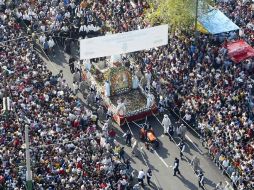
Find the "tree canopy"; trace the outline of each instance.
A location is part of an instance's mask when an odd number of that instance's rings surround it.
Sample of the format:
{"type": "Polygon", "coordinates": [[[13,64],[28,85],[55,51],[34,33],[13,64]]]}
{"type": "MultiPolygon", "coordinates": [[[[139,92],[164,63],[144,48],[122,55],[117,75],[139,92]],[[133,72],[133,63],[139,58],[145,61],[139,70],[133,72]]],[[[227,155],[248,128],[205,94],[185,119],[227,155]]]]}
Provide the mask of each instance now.
{"type": "MultiPolygon", "coordinates": [[[[152,24],[161,23],[165,23],[169,24],[172,29],[189,30],[194,28],[195,19],[196,15],[196,1],[198,0],[150,0],[149,2],[150,6],[150,10],[149,8],[146,13],[146,17],[152,24]]],[[[210,4],[211,0],[199,0],[198,11],[199,16],[202,12],[203,12],[207,11],[209,7],[209,2],[210,4]]]]}

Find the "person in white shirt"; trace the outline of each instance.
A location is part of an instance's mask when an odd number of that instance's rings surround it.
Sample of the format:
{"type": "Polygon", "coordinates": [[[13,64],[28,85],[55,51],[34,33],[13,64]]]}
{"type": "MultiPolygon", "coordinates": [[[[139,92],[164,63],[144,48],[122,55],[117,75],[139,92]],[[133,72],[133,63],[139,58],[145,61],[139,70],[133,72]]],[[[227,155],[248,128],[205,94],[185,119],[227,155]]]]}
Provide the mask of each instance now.
{"type": "Polygon", "coordinates": [[[141,182],[141,185],[144,186],[144,182],[145,174],[143,170],[143,169],[139,171],[138,176],[138,182],[141,182]]]}
{"type": "Polygon", "coordinates": [[[100,32],[98,31],[102,28],[101,27],[95,24],[94,32],[95,31],[96,32],[100,32]]]}
{"type": "Polygon", "coordinates": [[[49,53],[52,53],[53,52],[53,48],[55,45],[55,43],[52,37],[53,36],[50,36],[48,41],[49,49],[49,53]]]}
{"type": "Polygon", "coordinates": [[[226,158],[222,163],[224,171],[225,170],[228,168],[229,164],[230,164],[229,159],[226,158]]]}
{"type": "Polygon", "coordinates": [[[238,177],[235,172],[233,172],[230,178],[232,182],[234,188],[236,189],[237,186],[236,186],[238,179],[238,177]]]}
{"type": "Polygon", "coordinates": [[[21,19],[23,15],[22,14],[21,12],[17,10],[16,15],[18,19],[21,19]]]}
{"type": "Polygon", "coordinates": [[[93,24],[89,24],[87,27],[87,33],[88,37],[91,37],[93,34],[93,24]]]}
{"type": "Polygon", "coordinates": [[[64,25],[65,26],[62,26],[61,30],[64,32],[68,32],[69,29],[68,26],[64,25]]]}
{"type": "Polygon", "coordinates": [[[70,12],[66,12],[64,15],[65,18],[70,18],[71,14],[70,16],[70,12]]]}
{"type": "Polygon", "coordinates": [[[40,27],[42,32],[45,32],[46,31],[46,27],[43,23],[40,27]]]}
{"type": "Polygon", "coordinates": [[[31,17],[28,15],[27,10],[23,15],[23,19],[25,24],[28,26],[31,24],[31,17]]]}
{"type": "Polygon", "coordinates": [[[187,121],[188,123],[191,119],[191,114],[188,113],[188,112],[184,115],[183,119],[187,121]]]}
{"type": "Polygon", "coordinates": [[[45,34],[44,34],[40,36],[39,40],[42,45],[45,43],[46,39],[46,38],[45,34]]]}
{"type": "Polygon", "coordinates": [[[126,180],[127,179],[121,179],[120,182],[123,187],[126,187],[128,183],[126,180]]]}
{"type": "Polygon", "coordinates": [[[85,23],[83,23],[80,28],[79,31],[79,35],[83,40],[85,38],[87,33],[88,29],[86,25],[83,24],[85,23]]]}
{"type": "Polygon", "coordinates": [[[79,83],[78,82],[74,82],[73,85],[73,89],[75,96],[77,94],[79,87],[79,83]]]}

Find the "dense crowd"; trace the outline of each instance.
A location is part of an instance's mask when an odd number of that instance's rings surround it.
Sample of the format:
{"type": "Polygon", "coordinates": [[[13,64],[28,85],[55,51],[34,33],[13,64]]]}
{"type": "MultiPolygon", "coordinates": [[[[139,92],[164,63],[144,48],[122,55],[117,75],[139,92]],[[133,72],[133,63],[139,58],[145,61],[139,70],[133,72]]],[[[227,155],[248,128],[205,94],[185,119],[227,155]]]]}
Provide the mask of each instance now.
{"type": "MultiPolygon", "coordinates": [[[[41,12],[45,6],[51,7],[49,3],[53,3],[57,1],[23,1],[16,10],[14,2],[5,2],[1,1],[1,18],[0,22],[1,44],[1,55],[0,53],[1,72],[0,76],[2,83],[0,83],[1,112],[0,137],[1,142],[0,149],[0,187],[10,189],[24,189],[25,163],[24,126],[28,124],[29,132],[34,185],[34,189],[118,189],[125,189],[129,187],[130,168],[130,164],[128,160],[124,159],[124,149],[114,140],[115,134],[114,130],[106,123],[103,131],[99,130],[97,123],[97,115],[85,107],[68,86],[61,73],[55,76],[48,70],[46,65],[35,51],[31,37],[26,35],[24,27],[34,24],[42,18],[47,16],[38,17],[30,11],[32,7],[37,7],[38,15],[48,13],[46,12],[41,12]],[[3,97],[9,97],[11,101],[7,111],[3,110],[4,106],[2,103],[3,97]]],[[[44,25],[39,25],[41,29],[44,25]]]]}
{"type": "Polygon", "coordinates": [[[143,21],[142,16],[144,9],[148,6],[146,2],[140,1],[135,5],[129,1],[108,1],[104,0],[98,1],[74,0],[60,1],[54,0],[56,1],[28,1],[20,5],[16,11],[15,14],[17,18],[23,21],[29,31],[35,33],[42,39],[41,42],[46,53],[48,53],[48,50],[54,46],[55,42],[61,45],[64,45],[66,52],[70,54],[70,43],[75,42],[79,38],[94,37],[99,35],[103,35],[109,32],[112,33],[124,32],[137,29],[144,28],[147,24],[143,21]],[[52,45],[52,38],[54,42],[52,45]]]}
{"type": "Polygon", "coordinates": [[[160,98],[159,106],[164,107],[168,106],[193,127],[200,132],[215,161],[230,177],[236,189],[252,189],[254,185],[254,156],[254,142],[253,105],[253,75],[254,63],[252,58],[239,63],[235,63],[228,58],[226,46],[229,40],[243,39],[253,46],[253,9],[251,3],[242,4],[238,1],[230,0],[232,1],[218,1],[217,6],[241,27],[239,36],[235,31],[229,33],[216,36],[201,35],[197,38],[192,35],[177,33],[169,39],[168,46],[140,53],[136,53],[135,57],[137,62],[143,73],[141,75],[141,84],[146,86],[146,82],[142,83],[143,79],[148,80],[147,73],[153,73],[153,79],[152,86],[160,98]]]}
{"type": "MultiPolygon", "coordinates": [[[[16,112],[1,116],[0,175],[0,184],[15,189],[23,186],[19,166],[24,165],[24,151],[23,147],[24,129],[25,124],[30,126],[30,139],[32,148],[33,172],[36,188],[41,189],[49,188],[72,189],[79,187],[83,189],[122,189],[127,186],[128,167],[120,162],[118,156],[119,146],[112,143],[104,143],[105,132],[101,133],[95,123],[89,121],[93,113],[84,107],[71,90],[61,75],[53,76],[33,49],[33,45],[29,37],[25,38],[22,27],[27,27],[28,31],[36,32],[46,52],[52,48],[56,42],[66,46],[73,39],[103,35],[109,32],[116,33],[139,29],[149,26],[143,19],[143,12],[147,5],[144,1],[138,1],[134,4],[126,0],[118,1],[54,0],[50,1],[46,0],[37,1],[29,0],[27,1],[0,1],[1,10],[0,15],[0,42],[7,41],[1,44],[1,72],[0,99],[7,93],[11,97],[12,107],[16,112]]],[[[249,44],[254,45],[253,28],[253,12],[251,3],[241,4],[238,0],[217,1],[216,6],[241,28],[239,36],[234,32],[229,33],[228,37],[201,35],[195,37],[189,34],[177,32],[170,37],[168,46],[132,54],[138,64],[134,66],[142,84],[150,72],[152,75],[151,87],[155,88],[160,98],[159,106],[173,108],[180,116],[201,133],[215,161],[228,174],[236,188],[241,190],[253,188],[254,142],[253,138],[254,132],[252,95],[254,91],[253,77],[254,61],[250,59],[237,64],[231,61],[227,55],[226,46],[228,39],[244,38],[249,44]]]]}
{"type": "Polygon", "coordinates": [[[240,1],[230,0],[226,1],[220,0],[222,1],[218,1],[217,6],[220,10],[226,14],[231,20],[241,28],[239,35],[246,40],[253,46],[254,44],[254,34],[253,29],[254,31],[253,16],[253,3],[250,3],[252,2],[248,0],[246,1],[240,1]]]}

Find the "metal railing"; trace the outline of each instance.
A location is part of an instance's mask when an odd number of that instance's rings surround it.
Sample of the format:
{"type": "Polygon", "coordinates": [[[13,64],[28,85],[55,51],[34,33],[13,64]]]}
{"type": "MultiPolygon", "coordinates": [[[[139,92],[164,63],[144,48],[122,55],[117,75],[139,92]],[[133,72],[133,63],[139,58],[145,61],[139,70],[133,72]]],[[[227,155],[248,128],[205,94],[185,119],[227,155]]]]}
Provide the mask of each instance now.
{"type": "MultiPolygon", "coordinates": [[[[175,115],[176,117],[177,115],[178,119],[180,119],[182,123],[183,123],[197,135],[200,139],[200,140],[204,140],[200,138],[202,138],[201,134],[197,131],[190,125],[179,115],[172,109],[168,108],[170,112],[171,110],[175,115]]],[[[230,180],[231,176],[226,170],[220,161],[216,162],[215,163],[218,165],[219,169],[222,169],[222,174],[226,175],[230,180]]],[[[215,156],[214,155],[210,153],[210,151],[209,147],[205,146],[204,145],[202,142],[202,146],[208,149],[209,151],[209,156],[211,156],[212,155],[215,159],[215,156]]],[[[233,190],[234,188],[228,184],[228,188],[229,190],[233,190]]],[[[234,167],[234,169],[238,171],[239,169],[234,167]]],[[[229,163],[232,164],[232,162],[229,163]]],[[[212,160],[214,161],[214,159],[212,160]]]]}

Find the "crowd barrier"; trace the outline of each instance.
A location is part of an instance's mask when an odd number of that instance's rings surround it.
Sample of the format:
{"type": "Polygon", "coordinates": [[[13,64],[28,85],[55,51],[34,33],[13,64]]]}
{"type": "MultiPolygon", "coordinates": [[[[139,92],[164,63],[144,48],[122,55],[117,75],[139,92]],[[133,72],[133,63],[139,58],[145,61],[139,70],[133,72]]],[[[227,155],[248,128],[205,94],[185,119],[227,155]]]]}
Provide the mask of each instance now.
{"type": "MultiPolygon", "coordinates": [[[[204,148],[208,149],[208,155],[218,167],[218,168],[223,171],[221,172],[231,180],[231,174],[228,173],[227,168],[224,168],[223,164],[222,166],[222,161],[219,161],[219,159],[217,155],[218,151],[217,153],[218,150],[213,150],[212,148],[214,147],[208,147],[208,143],[206,142],[204,142],[204,140],[201,134],[189,124],[179,115],[172,109],[170,108],[168,108],[179,120],[199,137],[202,145],[204,148]]],[[[226,188],[228,189],[226,190],[234,190],[234,188],[227,182],[228,183],[226,188]]],[[[240,172],[239,169],[234,167],[234,170],[238,172],[240,172]]],[[[230,162],[230,165],[233,164],[232,159],[230,162]]]]}

